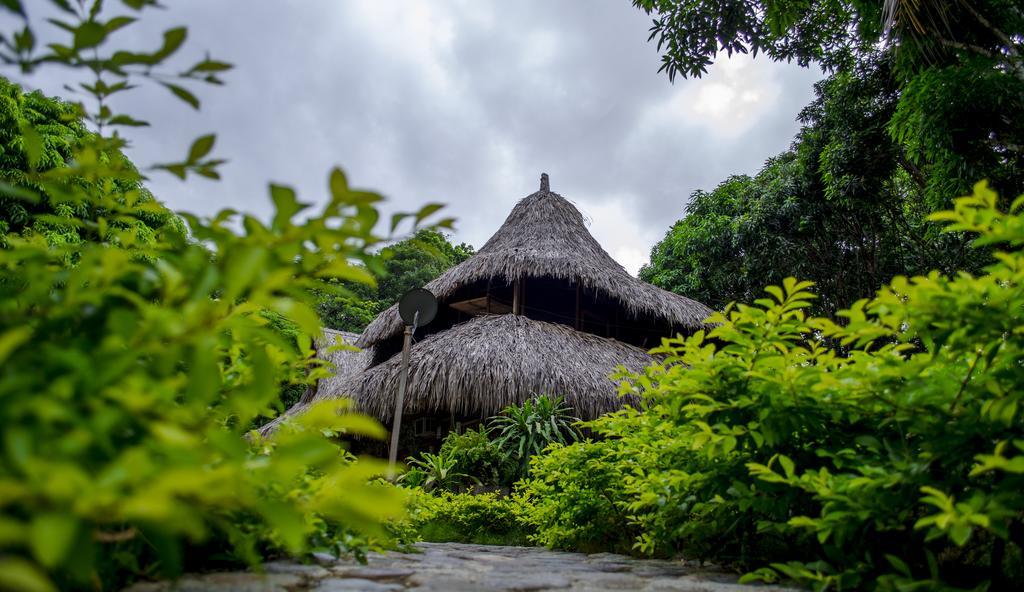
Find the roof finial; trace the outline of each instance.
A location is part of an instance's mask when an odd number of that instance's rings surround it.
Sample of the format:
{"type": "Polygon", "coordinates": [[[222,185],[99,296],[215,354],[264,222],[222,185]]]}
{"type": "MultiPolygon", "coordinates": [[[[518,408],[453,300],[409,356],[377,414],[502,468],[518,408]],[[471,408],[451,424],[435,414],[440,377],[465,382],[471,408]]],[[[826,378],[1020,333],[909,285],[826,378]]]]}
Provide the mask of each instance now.
{"type": "Polygon", "coordinates": [[[550,191],[549,184],[549,178],[546,173],[542,173],[540,183],[540,190],[546,192],[550,191]]]}

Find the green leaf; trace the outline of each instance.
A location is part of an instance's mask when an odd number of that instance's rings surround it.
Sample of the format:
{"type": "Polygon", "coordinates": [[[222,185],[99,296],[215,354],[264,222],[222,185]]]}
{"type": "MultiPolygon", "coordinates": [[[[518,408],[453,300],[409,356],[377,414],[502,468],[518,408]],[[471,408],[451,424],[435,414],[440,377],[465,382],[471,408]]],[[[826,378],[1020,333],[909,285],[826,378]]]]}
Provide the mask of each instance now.
{"type": "Polygon", "coordinates": [[[393,234],[398,227],[401,222],[411,216],[409,213],[401,213],[396,213],[391,216],[390,229],[390,233],[393,234]]]}
{"type": "Polygon", "coordinates": [[[444,204],[435,203],[428,204],[420,209],[415,216],[415,223],[418,224],[431,215],[444,208],[444,204]]]}
{"type": "Polygon", "coordinates": [[[343,171],[339,168],[336,167],[331,170],[329,177],[329,190],[333,198],[338,201],[345,202],[344,196],[345,196],[349,193],[349,189],[347,179],[343,171]]]}
{"type": "Polygon", "coordinates": [[[119,126],[142,127],[151,125],[148,122],[135,119],[127,115],[122,114],[111,117],[107,122],[107,124],[113,126],[119,126]]]}
{"type": "Polygon", "coordinates": [[[287,228],[292,218],[308,206],[298,202],[295,191],[291,188],[274,184],[270,184],[270,189],[271,197],[275,207],[275,213],[272,224],[272,228],[279,231],[287,228]]]}
{"type": "Polygon", "coordinates": [[[29,167],[34,170],[39,166],[42,158],[44,145],[42,136],[39,133],[33,126],[24,122],[21,126],[21,130],[24,148],[29,167]]]}
{"type": "Polygon", "coordinates": [[[949,530],[949,538],[958,546],[962,547],[966,544],[970,537],[973,529],[968,525],[960,523],[954,523],[949,530]]]}
{"type": "Polygon", "coordinates": [[[207,58],[191,67],[188,73],[217,73],[227,71],[233,68],[232,64],[225,62],[218,61],[207,58]]]}
{"type": "Polygon", "coordinates": [[[174,53],[180,48],[186,39],[187,35],[187,28],[183,27],[179,27],[166,30],[163,35],[163,44],[161,48],[149,56],[150,63],[154,65],[161,62],[174,53]]]}
{"type": "Polygon", "coordinates": [[[12,185],[4,181],[0,181],[0,195],[4,195],[23,201],[31,203],[39,203],[40,197],[34,192],[28,189],[12,185]]]}
{"type": "Polygon", "coordinates": [[[2,7],[9,11],[14,13],[24,18],[26,14],[20,0],[0,0],[0,7],[2,7]]]}
{"type": "Polygon", "coordinates": [[[50,580],[45,573],[32,563],[15,556],[0,557],[0,589],[23,592],[56,592],[57,588],[50,580]]]}
{"type": "Polygon", "coordinates": [[[94,21],[86,21],[79,25],[75,30],[73,41],[73,45],[76,50],[88,49],[100,45],[105,39],[107,35],[107,31],[103,25],[94,21]]]}
{"type": "Polygon", "coordinates": [[[209,134],[200,137],[193,142],[190,148],[187,160],[188,164],[196,163],[205,156],[213,149],[216,139],[215,134],[209,134]]]}
{"type": "Polygon", "coordinates": [[[33,331],[31,327],[27,326],[20,326],[0,334],[0,363],[4,362],[9,356],[14,351],[31,337],[33,331]]]}
{"type": "Polygon", "coordinates": [[[200,102],[191,92],[184,88],[172,83],[162,82],[160,83],[169,90],[177,97],[191,106],[195,109],[198,110],[200,106],[200,102]]]}
{"type": "Polygon", "coordinates": [[[105,23],[104,27],[108,35],[137,21],[134,17],[123,16],[119,16],[113,18],[105,23]]]}
{"type": "Polygon", "coordinates": [[[778,457],[779,462],[782,467],[785,474],[787,478],[792,479],[794,475],[795,471],[795,464],[791,459],[784,455],[779,454],[778,457]]]}
{"type": "Polygon", "coordinates": [[[29,53],[35,46],[35,38],[34,34],[29,26],[25,26],[20,32],[15,32],[14,37],[16,50],[22,53],[29,53]]]}
{"type": "Polygon", "coordinates": [[[62,563],[73,543],[79,526],[78,520],[71,514],[42,514],[34,518],[29,528],[29,544],[37,560],[43,565],[52,569],[62,563]]]}

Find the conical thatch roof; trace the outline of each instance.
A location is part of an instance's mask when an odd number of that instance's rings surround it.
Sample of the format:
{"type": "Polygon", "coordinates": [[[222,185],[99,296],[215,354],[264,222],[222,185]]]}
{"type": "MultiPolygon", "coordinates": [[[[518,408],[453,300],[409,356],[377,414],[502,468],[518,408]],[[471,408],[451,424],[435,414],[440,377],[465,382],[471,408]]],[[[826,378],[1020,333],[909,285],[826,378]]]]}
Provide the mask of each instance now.
{"type": "MultiPolygon", "coordinates": [[[[578,280],[585,289],[593,290],[619,302],[627,313],[635,316],[644,315],[662,320],[666,326],[698,328],[713,311],[701,303],[657,287],[633,277],[606,252],[590,234],[579,211],[563,197],[550,191],[545,174],[541,183],[541,190],[523,199],[517,204],[501,227],[475,255],[424,286],[443,303],[459,288],[476,281],[491,278],[500,279],[510,283],[520,277],[551,277],[574,282],[578,280]]],[[[358,347],[368,347],[401,333],[403,324],[398,312],[398,306],[394,305],[380,314],[366,329],[357,342],[358,347]]]]}
{"type": "MultiPolygon", "coordinates": [[[[412,347],[408,390],[404,407],[404,413],[451,413],[463,417],[489,417],[501,411],[505,406],[522,404],[532,394],[562,395],[579,417],[592,418],[636,401],[619,397],[616,383],[609,377],[619,364],[637,372],[654,360],[642,349],[615,340],[577,331],[564,325],[533,320],[521,315],[488,315],[478,317],[426,338],[412,347]]],[[[400,372],[401,356],[394,356],[390,360],[350,377],[346,384],[330,389],[321,386],[315,398],[351,396],[359,410],[390,423],[393,414],[400,372]]]]}

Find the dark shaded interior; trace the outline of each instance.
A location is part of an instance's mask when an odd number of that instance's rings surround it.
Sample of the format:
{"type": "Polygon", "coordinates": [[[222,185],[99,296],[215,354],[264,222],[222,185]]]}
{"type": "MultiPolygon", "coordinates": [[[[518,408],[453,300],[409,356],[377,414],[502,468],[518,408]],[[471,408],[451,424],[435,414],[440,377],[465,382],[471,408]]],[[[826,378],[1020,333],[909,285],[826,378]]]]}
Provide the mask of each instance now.
{"type": "MultiPolygon", "coordinates": [[[[675,327],[666,327],[663,320],[645,316],[629,315],[620,302],[583,287],[574,282],[548,277],[529,277],[520,280],[519,313],[531,319],[566,325],[591,334],[615,339],[647,350],[659,344],[661,338],[671,336],[681,331],[675,327]]],[[[481,314],[515,314],[515,284],[499,280],[482,280],[464,286],[440,304],[437,315],[431,323],[417,329],[414,338],[420,340],[481,314]]],[[[401,351],[402,334],[377,344],[370,366],[384,362],[401,351]]]]}

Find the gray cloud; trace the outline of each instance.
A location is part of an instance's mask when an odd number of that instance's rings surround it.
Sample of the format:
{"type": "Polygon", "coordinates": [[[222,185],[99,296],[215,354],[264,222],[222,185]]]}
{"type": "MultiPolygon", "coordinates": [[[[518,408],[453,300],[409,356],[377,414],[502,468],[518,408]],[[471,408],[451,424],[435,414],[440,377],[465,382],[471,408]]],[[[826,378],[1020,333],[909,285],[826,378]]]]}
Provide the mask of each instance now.
{"type": "MultiPolygon", "coordinates": [[[[705,79],[678,81],[674,86],[660,73],[657,49],[646,41],[649,19],[626,0],[490,3],[467,0],[436,2],[315,1],[273,2],[185,0],[174,4],[128,35],[131,43],[154,45],[162,28],[187,23],[191,35],[182,64],[206,51],[236,64],[225,88],[202,89],[203,110],[197,114],[156,86],[137,89],[117,106],[157,124],[132,133],[132,157],[141,164],[180,159],[192,137],[217,130],[217,153],[228,158],[221,183],[198,181],[183,184],[165,175],[154,175],[149,185],[170,207],[208,215],[225,206],[268,216],[267,181],[294,185],[306,201],[323,199],[329,167],[343,165],[354,185],[377,190],[389,197],[388,210],[410,210],[428,200],[449,203],[448,214],[459,218],[456,238],[480,246],[504,219],[514,202],[536,189],[539,172],[551,173],[553,189],[575,202],[592,222],[591,231],[615,257],[634,273],[655,241],[681,216],[691,191],[710,188],[730,174],[755,172],[764,160],[787,147],[797,127],[794,116],[812,97],[811,85],[821,73],[762,59],[719,60],[705,79]]],[[[56,71],[28,79],[27,83],[61,95],[56,71]]]]}

